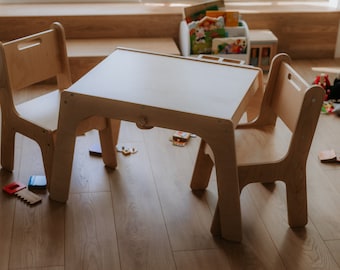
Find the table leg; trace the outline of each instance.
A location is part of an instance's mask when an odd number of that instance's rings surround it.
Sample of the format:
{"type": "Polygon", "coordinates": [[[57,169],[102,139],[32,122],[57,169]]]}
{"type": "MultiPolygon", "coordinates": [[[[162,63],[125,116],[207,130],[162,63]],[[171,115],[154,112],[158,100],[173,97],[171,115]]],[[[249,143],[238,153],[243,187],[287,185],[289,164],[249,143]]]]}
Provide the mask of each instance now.
{"type": "Polygon", "coordinates": [[[199,149],[193,174],[191,184],[191,188],[194,190],[204,190],[207,186],[209,181],[212,168],[215,163],[216,174],[217,178],[218,197],[218,201],[211,228],[211,233],[216,236],[222,236],[224,239],[232,241],[240,241],[242,238],[241,217],[240,200],[240,195],[237,168],[234,140],[234,130],[233,125],[231,122],[222,130],[211,132],[211,134],[215,134],[214,138],[206,138],[213,154],[214,163],[212,162],[212,158],[206,154],[206,143],[204,139],[202,139],[199,149]]]}
{"type": "Polygon", "coordinates": [[[110,168],[115,169],[117,165],[116,152],[115,146],[117,145],[119,134],[121,120],[110,119],[106,119],[107,123],[105,129],[99,131],[100,141],[101,145],[103,162],[104,162],[105,166],[109,167],[110,168]]]}
{"type": "Polygon", "coordinates": [[[81,119],[77,119],[77,111],[71,103],[63,93],[61,97],[59,116],[59,121],[52,166],[52,172],[49,187],[49,194],[51,199],[60,202],[66,202],[68,198],[69,192],[73,161],[74,152],[77,129],[81,119]]]}
{"type": "Polygon", "coordinates": [[[76,126],[68,125],[67,124],[68,121],[63,121],[64,125],[62,125],[58,132],[53,160],[51,182],[49,186],[50,199],[61,202],[66,202],[68,198],[70,184],[70,180],[72,171],[73,159],[75,143],[76,135],[76,126]]]}
{"type": "Polygon", "coordinates": [[[216,209],[212,226],[212,233],[214,234],[219,232],[218,224],[220,224],[221,235],[224,239],[234,241],[241,241],[242,237],[240,197],[235,150],[234,139],[234,133],[229,131],[229,134],[220,144],[216,143],[210,145],[214,154],[217,183],[218,193],[218,204],[216,209]]]}

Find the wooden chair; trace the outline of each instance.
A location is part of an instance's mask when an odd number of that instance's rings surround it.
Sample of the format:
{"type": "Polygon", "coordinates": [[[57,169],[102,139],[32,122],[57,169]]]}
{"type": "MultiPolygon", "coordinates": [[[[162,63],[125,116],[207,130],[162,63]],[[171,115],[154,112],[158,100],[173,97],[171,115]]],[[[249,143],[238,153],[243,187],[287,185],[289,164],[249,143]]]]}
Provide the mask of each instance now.
{"type": "MultiPolygon", "coordinates": [[[[0,98],[2,114],[1,139],[1,164],[4,169],[12,171],[14,167],[14,158],[15,136],[17,132],[36,141],[40,145],[47,181],[50,176],[58,122],[60,95],[62,91],[71,85],[70,71],[66,48],[64,29],[60,23],[53,23],[48,30],[15,40],[0,44],[0,98]],[[56,78],[58,89],[32,99],[16,106],[13,97],[16,91],[35,85],[50,78],[56,78]]],[[[112,168],[116,167],[115,147],[117,140],[120,121],[93,117],[84,120],[78,128],[77,136],[92,129],[99,129],[103,160],[106,165],[112,168]]]]}
{"type": "MultiPolygon", "coordinates": [[[[288,220],[290,227],[300,227],[306,225],[307,221],[306,167],[307,159],[319,116],[324,96],[324,91],[320,86],[310,85],[290,66],[290,57],[286,54],[279,54],[272,60],[268,79],[258,118],[251,122],[239,125],[235,131],[235,141],[240,193],[247,184],[256,182],[269,183],[278,180],[283,181],[286,186],[288,220]]],[[[213,154],[208,145],[202,140],[200,147],[191,184],[192,190],[202,190],[207,187],[213,166],[213,154]]]]}

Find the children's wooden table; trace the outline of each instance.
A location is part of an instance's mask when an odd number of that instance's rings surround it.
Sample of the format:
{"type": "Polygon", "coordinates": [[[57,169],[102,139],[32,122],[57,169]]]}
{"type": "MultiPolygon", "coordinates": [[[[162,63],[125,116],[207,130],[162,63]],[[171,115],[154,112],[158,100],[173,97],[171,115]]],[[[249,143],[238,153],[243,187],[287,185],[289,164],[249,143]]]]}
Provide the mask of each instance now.
{"type": "Polygon", "coordinates": [[[224,239],[236,241],[240,241],[242,236],[239,190],[234,141],[234,129],[244,112],[249,101],[256,91],[262,88],[262,72],[259,68],[243,65],[218,63],[199,59],[189,59],[184,57],[119,48],[68,89],[61,94],[58,135],[56,140],[56,144],[51,181],[49,185],[50,198],[63,203],[68,200],[75,143],[75,133],[78,123],[83,119],[92,116],[104,116],[108,118],[134,122],[141,128],[159,127],[190,132],[196,134],[206,141],[212,149],[215,156],[215,160],[218,190],[218,205],[220,216],[216,218],[218,224],[214,231],[219,231],[224,239]]]}

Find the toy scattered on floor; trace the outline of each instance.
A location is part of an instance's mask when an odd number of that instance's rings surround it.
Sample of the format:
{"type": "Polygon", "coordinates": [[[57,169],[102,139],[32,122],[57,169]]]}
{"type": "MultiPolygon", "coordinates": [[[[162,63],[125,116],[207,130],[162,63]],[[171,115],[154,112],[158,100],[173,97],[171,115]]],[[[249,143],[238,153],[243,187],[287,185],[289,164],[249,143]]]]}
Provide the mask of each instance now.
{"type": "Polygon", "coordinates": [[[137,153],[137,149],[133,147],[131,148],[123,146],[116,146],[117,152],[121,152],[122,154],[126,156],[137,153]]]}
{"type": "Polygon", "coordinates": [[[321,113],[328,114],[333,112],[334,110],[334,105],[332,101],[324,101],[321,109],[321,113]]]}
{"type": "MultiPolygon", "coordinates": [[[[128,148],[130,147],[122,146],[116,146],[116,148],[117,152],[121,152],[123,155],[128,156],[128,155],[137,153],[137,149],[134,147],[128,148]]],[[[101,157],[102,156],[102,152],[101,147],[99,143],[96,143],[91,146],[89,150],[90,155],[97,156],[101,157]]]]}
{"type": "Polygon", "coordinates": [[[340,99],[340,74],[338,74],[336,78],[334,80],[333,84],[330,89],[330,92],[328,94],[328,99],[331,100],[339,101],[340,99]]]}
{"type": "Polygon", "coordinates": [[[31,190],[42,190],[46,189],[47,185],[47,180],[45,176],[43,175],[32,175],[34,176],[30,176],[28,183],[28,189],[31,190]]]}
{"type": "Polygon", "coordinates": [[[328,114],[333,113],[337,115],[338,116],[340,116],[340,74],[338,74],[334,81],[333,85],[331,85],[329,79],[328,74],[322,73],[320,75],[316,76],[315,81],[314,79],[313,84],[316,84],[322,86],[325,90],[325,96],[323,105],[321,109],[321,113],[328,114]]]}
{"type": "Polygon", "coordinates": [[[101,157],[102,155],[101,145],[98,143],[96,143],[92,145],[91,146],[89,150],[89,154],[95,156],[101,157]]]}
{"type": "Polygon", "coordinates": [[[175,131],[175,132],[170,140],[171,142],[172,140],[173,145],[177,146],[181,146],[181,147],[185,146],[188,142],[191,136],[191,134],[187,132],[179,131],[175,131]]]}
{"type": "Polygon", "coordinates": [[[3,187],[3,191],[11,195],[15,195],[16,196],[25,202],[30,205],[33,205],[38,203],[42,201],[41,197],[27,189],[26,185],[23,184],[19,182],[13,182],[3,187]]]}
{"type": "Polygon", "coordinates": [[[332,113],[337,114],[335,115],[340,116],[340,103],[333,103],[333,106],[332,113]]]}
{"type": "Polygon", "coordinates": [[[336,78],[335,78],[332,86],[331,83],[330,83],[328,74],[324,73],[320,73],[322,74],[316,76],[315,81],[314,79],[313,84],[316,84],[322,86],[325,90],[325,101],[326,101],[330,100],[335,102],[340,101],[340,74],[338,74],[336,78]]]}
{"type": "Polygon", "coordinates": [[[319,152],[318,156],[319,160],[323,163],[340,163],[340,156],[338,155],[337,154],[334,149],[330,149],[328,150],[323,150],[319,152]]]}
{"type": "Polygon", "coordinates": [[[324,89],[326,93],[325,100],[328,100],[328,95],[330,91],[331,86],[330,83],[329,79],[328,74],[322,73],[319,75],[317,75],[313,82],[314,85],[319,85],[324,89]]]}

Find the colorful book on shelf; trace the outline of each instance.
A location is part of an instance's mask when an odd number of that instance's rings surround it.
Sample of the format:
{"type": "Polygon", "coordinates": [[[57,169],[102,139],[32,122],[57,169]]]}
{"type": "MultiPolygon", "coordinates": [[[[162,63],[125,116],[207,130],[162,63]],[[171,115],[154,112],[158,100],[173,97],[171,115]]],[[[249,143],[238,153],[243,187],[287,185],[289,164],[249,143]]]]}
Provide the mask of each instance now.
{"type": "Polygon", "coordinates": [[[184,8],[184,14],[186,22],[188,23],[202,19],[206,15],[206,11],[211,10],[217,10],[220,8],[224,8],[224,0],[219,0],[211,1],[212,0],[205,2],[197,4],[189,5],[190,6],[184,8]]]}
{"type": "Polygon", "coordinates": [[[191,48],[191,54],[210,54],[212,51],[212,42],[214,38],[225,37],[226,34],[224,26],[224,17],[212,18],[207,16],[199,21],[195,21],[188,24],[190,36],[191,48]]]}
{"type": "Polygon", "coordinates": [[[207,10],[205,15],[209,17],[215,18],[222,17],[225,19],[225,16],[226,12],[221,10],[207,10]]]}
{"type": "Polygon", "coordinates": [[[226,38],[214,38],[212,41],[212,53],[215,54],[245,54],[247,50],[247,46],[246,37],[234,37],[230,38],[228,37],[226,38]]]}
{"type": "Polygon", "coordinates": [[[213,10],[207,10],[206,12],[206,16],[216,18],[221,16],[224,18],[225,22],[225,26],[230,27],[237,27],[239,24],[239,12],[237,11],[231,11],[213,10]]]}
{"type": "Polygon", "coordinates": [[[237,11],[226,11],[225,18],[225,25],[228,27],[235,27],[239,26],[239,12],[237,11]]]}

